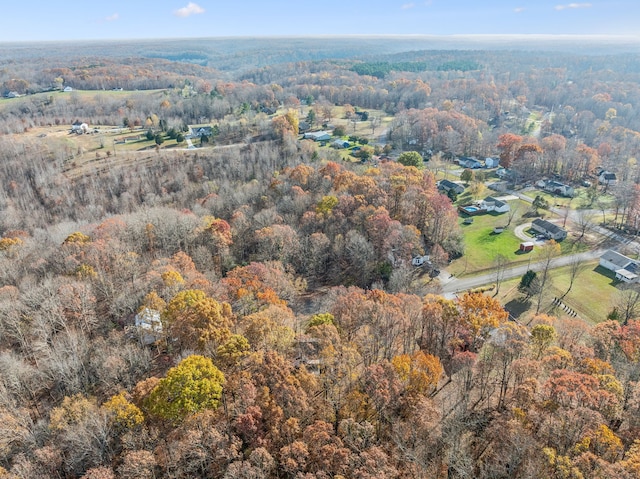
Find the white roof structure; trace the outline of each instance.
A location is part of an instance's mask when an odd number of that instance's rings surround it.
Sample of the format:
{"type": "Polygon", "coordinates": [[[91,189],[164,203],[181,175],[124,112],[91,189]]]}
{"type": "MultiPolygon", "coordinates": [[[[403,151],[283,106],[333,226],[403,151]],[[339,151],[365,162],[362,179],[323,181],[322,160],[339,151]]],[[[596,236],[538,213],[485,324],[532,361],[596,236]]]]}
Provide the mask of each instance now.
{"type": "Polygon", "coordinates": [[[149,345],[161,338],[163,329],[160,314],[159,312],[145,307],[135,316],[134,324],[140,341],[143,345],[149,345]]]}

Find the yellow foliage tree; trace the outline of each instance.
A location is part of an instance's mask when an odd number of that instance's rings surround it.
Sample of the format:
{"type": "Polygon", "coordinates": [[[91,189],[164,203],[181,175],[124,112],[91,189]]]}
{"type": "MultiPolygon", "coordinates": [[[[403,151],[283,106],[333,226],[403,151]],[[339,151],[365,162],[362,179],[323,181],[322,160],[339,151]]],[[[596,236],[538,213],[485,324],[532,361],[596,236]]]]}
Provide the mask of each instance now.
{"type": "Polygon", "coordinates": [[[70,397],[68,396],[63,399],[62,404],[58,407],[53,408],[50,414],[50,419],[49,428],[53,431],[59,432],[67,430],[70,426],[81,423],[91,415],[97,412],[97,406],[94,401],[87,398],[80,393],[70,397]]]}
{"type": "Polygon", "coordinates": [[[124,391],[113,396],[107,401],[102,406],[110,415],[116,427],[122,429],[130,429],[141,424],[144,420],[144,416],[141,410],[127,399],[124,391]]]}
{"type": "Polygon", "coordinates": [[[176,294],[166,307],[163,316],[169,338],[177,340],[180,346],[194,348],[202,350],[209,346],[216,348],[230,337],[231,333],[230,328],[233,323],[231,307],[228,303],[221,303],[209,297],[202,290],[185,290],[176,294]]]}
{"type": "Polygon", "coordinates": [[[466,293],[458,300],[458,304],[461,314],[460,318],[462,323],[472,334],[474,341],[489,329],[497,327],[508,319],[508,314],[497,300],[481,293],[466,293]]]}
{"type": "Polygon", "coordinates": [[[152,414],[161,418],[176,422],[180,421],[188,415],[208,409],[215,409],[219,406],[222,395],[223,385],[225,381],[223,373],[215,366],[211,360],[203,356],[192,355],[182,361],[175,367],[169,370],[166,377],[161,379],[145,401],[146,407],[152,414]]]}
{"type": "Polygon", "coordinates": [[[80,232],[75,232],[71,234],[64,240],[63,244],[85,244],[91,242],[91,238],[87,235],[84,234],[80,232]]]}
{"type": "Polygon", "coordinates": [[[148,293],[143,300],[142,304],[138,311],[139,312],[143,311],[146,308],[162,313],[166,307],[166,303],[155,291],[151,291],[153,292],[148,293]]]}
{"type": "Polygon", "coordinates": [[[400,379],[405,385],[408,395],[414,397],[431,393],[437,386],[437,384],[444,371],[442,365],[437,357],[430,354],[426,354],[422,351],[418,351],[412,355],[400,355],[393,358],[392,363],[400,379]]]}
{"type": "Polygon", "coordinates": [[[162,273],[161,277],[165,286],[171,288],[181,286],[184,284],[184,280],[181,274],[177,271],[173,270],[169,270],[162,273]]]}

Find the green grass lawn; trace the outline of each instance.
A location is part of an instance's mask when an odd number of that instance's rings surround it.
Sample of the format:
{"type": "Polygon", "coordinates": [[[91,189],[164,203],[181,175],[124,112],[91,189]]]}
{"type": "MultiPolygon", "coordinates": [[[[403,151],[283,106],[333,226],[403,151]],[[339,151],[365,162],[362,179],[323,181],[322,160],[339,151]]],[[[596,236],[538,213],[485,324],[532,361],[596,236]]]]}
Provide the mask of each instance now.
{"type": "MultiPolygon", "coordinates": [[[[583,265],[583,269],[576,278],[570,292],[563,299],[564,303],[578,313],[579,317],[591,323],[603,322],[613,307],[613,302],[618,291],[613,273],[598,266],[597,260],[583,265]]],[[[551,282],[546,291],[541,312],[560,317],[567,316],[561,309],[553,308],[552,301],[554,297],[561,297],[569,287],[570,279],[570,267],[564,267],[553,270],[550,275],[551,282]]],[[[521,278],[516,278],[501,283],[500,294],[496,297],[510,309],[514,309],[520,313],[520,319],[526,322],[533,314],[535,310],[535,300],[528,305],[519,301],[522,296],[516,289],[521,278]],[[527,307],[531,308],[533,304],[533,309],[526,310],[527,307]]]]}
{"type": "Polygon", "coordinates": [[[465,255],[461,258],[452,262],[448,269],[452,273],[458,276],[477,273],[492,267],[493,261],[498,254],[504,255],[512,263],[528,261],[528,257],[518,253],[519,245],[522,240],[515,236],[513,230],[517,222],[514,218],[511,227],[498,235],[493,232],[493,227],[506,225],[508,219],[506,214],[488,214],[473,216],[473,224],[467,225],[463,224],[463,218],[459,217],[459,223],[464,234],[465,246],[465,255]]]}
{"type": "Polygon", "coordinates": [[[575,196],[572,198],[568,198],[556,195],[536,188],[536,189],[523,192],[525,194],[533,199],[539,195],[547,201],[551,207],[568,207],[574,209],[588,208],[593,209],[598,209],[603,202],[606,208],[612,207],[614,202],[614,197],[609,193],[599,196],[598,200],[589,206],[588,192],[588,188],[582,187],[577,187],[575,190],[575,196]]]}
{"type": "MultiPolygon", "coordinates": [[[[521,264],[529,261],[531,253],[519,253],[519,245],[523,240],[515,236],[514,229],[520,224],[531,222],[531,218],[522,217],[530,208],[530,204],[521,200],[513,200],[508,202],[512,209],[516,207],[517,211],[508,229],[499,234],[493,233],[493,227],[498,226],[504,226],[508,221],[508,213],[500,214],[484,214],[473,217],[473,223],[469,225],[463,224],[464,217],[460,216],[458,220],[464,236],[465,246],[465,253],[463,257],[453,261],[447,269],[456,276],[471,275],[486,272],[492,268],[495,257],[499,254],[504,255],[511,264],[521,264]]],[[[570,237],[559,243],[562,255],[581,252],[589,249],[589,245],[583,241],[577,242],[570,237]]],[[[466,192],[459,196],[456,205],[468,204],[472,199],[466,192]]],[[[534,251],[531,261],[537,261],[534,251]]]]}

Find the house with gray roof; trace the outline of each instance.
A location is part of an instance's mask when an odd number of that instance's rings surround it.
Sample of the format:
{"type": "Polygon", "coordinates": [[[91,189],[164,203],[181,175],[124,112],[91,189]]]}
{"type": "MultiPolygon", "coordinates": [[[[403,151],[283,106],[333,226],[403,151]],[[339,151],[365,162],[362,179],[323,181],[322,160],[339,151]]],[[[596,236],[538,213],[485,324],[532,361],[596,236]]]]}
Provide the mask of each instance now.
{"type": "Polygon", "coordinates": [[[481,201],[481,208],[489,212],[494,211],[498,213],[503,213],[509,211],[511,206],[506,202],[491,196],[490,196],[481,201]]]}
{"type": "Polygon", "coordinates": [[[549,239],[553,239],[557,241],[563,241],[567,236],[567,231],[561,227],[550,222],[539,218],[534,220],[533,220],[531,228],[535,231],[543,235],[549,239]]]}
{"type": "Polygon", "coordinates": [[[615,173],[605,170],[603,170],[600,174],[598,180],[600,184],[605,185],[615,185],[617,182],[617,177],[615,173]]]}
{"type": "Polygon", "coordinates": [[[327,131],[318,131],[314,132],[310,132],[304,133],[303,138],[306,139],[310,139],[314,141],[326,141],[330,140],[331,136],[331,133],[327,131]]]}
{"type": "Polygon", "coordinates": [[[575,194],[574,188],[569,185],[557,181],[551,180],[546,181],[542,180],[542,188],[546,191],[562,196],[567,197],[573,197],[575,194]]]}
{"type": "Polygon", "coordinates": [[[601,257],[599,262],[600,266],[614,272],[617,280],[628,283],[633,283],[637,282],[640,276],[638,274],[640,266],[640,262],[632,259],[618,252],[611,250],[607,250],[601,257]]]}
{"type": "Polygon", "coordinates": [[[443,179],[438,184],[438,189],[446,193],[448,193],[452,189],[457,195],[463,193],[465,189],[463,185],[453,182],[449,180],[443,179]]]}

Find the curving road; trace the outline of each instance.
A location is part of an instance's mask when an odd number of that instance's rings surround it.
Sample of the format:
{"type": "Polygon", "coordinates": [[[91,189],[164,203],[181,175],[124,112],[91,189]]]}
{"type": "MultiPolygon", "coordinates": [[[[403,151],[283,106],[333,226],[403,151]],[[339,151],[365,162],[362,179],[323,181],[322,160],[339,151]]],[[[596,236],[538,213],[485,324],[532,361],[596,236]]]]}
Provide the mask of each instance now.
{"type": "MultiPolygon", "coordinates": [[[[446,272],[442,272],[439,277],[442,288],[442,294],[449,297],[458,292],[464,291],[486,285],[495,282],[497,276],[495,272],[459,279],[451,276],[446,272]]],[[[607,249],[599,249],[591,251],[558,257],[552,260],[549,268],[553,269],[569,265],[575,260],[586,262],[598,259],[607,249]]],[[[519,265],[505,270],[503,274],[502,280],[504,280],[520,277],[525,274],[527,270],[539,271],[543,268],[544,262],[535,262],[535,263],[519,265]]]]}

